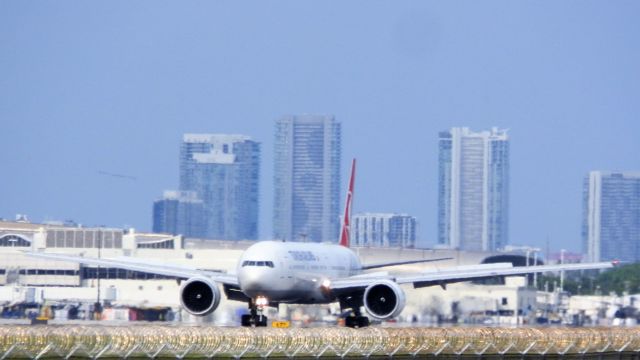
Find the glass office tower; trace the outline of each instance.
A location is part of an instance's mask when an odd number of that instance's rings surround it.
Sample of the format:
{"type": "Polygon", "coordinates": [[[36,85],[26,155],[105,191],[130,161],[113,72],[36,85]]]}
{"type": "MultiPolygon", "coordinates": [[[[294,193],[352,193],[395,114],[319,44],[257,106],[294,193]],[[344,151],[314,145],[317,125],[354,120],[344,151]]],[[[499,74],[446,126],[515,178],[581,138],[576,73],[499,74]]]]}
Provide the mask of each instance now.
{"type": "Polygon", "coordinates": [[[198,199],[196,192],[182,191],[165,191],[161,199],[154,201],[153,210],[153,232],[158,233],[166,233],[176,235],[180,234],[187,237],[202,238],[205,234],[203,211],[203,204],[202,200],[198,199]]]}
{"type": "Polygon", "coordinates": [[[274,187],[274,207],[273,230],[275,239],[303,241],[336,241],[339,230],[341,139],[341,124],[331,116],[300,115],[283,117],[275,122],[274,187]]]}
{"type": "Polygon", "coordinates": [[[508,243],[509,158],[509,141],[506,131],[494,128],[489,131],[473,132],[467,128],[454,128],[449,131],[441,132],[439,138],[439,182],[438,205],[438,241],[440,245],[464,250],[483,251],[493,251],[502,247],[508,243]]]}
{"type": "Polygon", "coordinates": [[[583,218],[582,233],[583,251],[586,255],[588,261],[607,261],[616,260],[632,262],[640,261],[640,172],[616,172],[592,171],[584,178],[583,189],[583,218]]]}
{"type": "Polygon", "coordinates": [[[258,214],[260,147],[259,143],[244,135],[210,134],[184,134],[180,155],[180,190],[195,192],[203,203],[204,237],[213,239],[236,240],[248,239],[255,240],[258,236],[258,214]]]}

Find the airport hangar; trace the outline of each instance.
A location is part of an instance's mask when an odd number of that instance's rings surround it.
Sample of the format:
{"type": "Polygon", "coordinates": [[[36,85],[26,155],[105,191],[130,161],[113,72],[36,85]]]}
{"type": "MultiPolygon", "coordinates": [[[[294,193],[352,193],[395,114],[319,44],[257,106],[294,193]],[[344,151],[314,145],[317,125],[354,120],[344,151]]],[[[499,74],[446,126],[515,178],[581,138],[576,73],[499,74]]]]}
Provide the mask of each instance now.
{"type": "MultiPolygon", "coordinates": [[[[108,258],[125,256],[149,259],[170,263],[187,265],[201,269],[234,272],[241,253],[254,242],[193,239],[164,234],[140,233],[132,229],[125,230],[116,228],[69,226],[61,224],[42,224],[0,221],[0,306],[22,302],[93,303],[99,298],[115,307],[157,308],[169,307],[177,314],[175,318],[187,322],[234,323],[238,314],[246,309],[245,303],[229,301],[223,296],[220,306],[211,316],[196,319],[179,308],[179,283],[176,279],[158,275],[112,268],[97,267],[31,258],[24,255],[25,250],[108,258]]],[[[446,290],[439,287],[416,289],[404,285],[407,296],[407,305],[399,321],[426,321],[437,316],[451,316],[454,307],[459,311],[468,313],[489,311],[516,315],[525,313],[536,308],[536,290],[525,285],[524,277],[507,278],[504,285],[481,285],[469,283],[449,284],[446,290]]],[[[353,248],[364,264],[395,260],[410,260],[440,258],[452,258],[444,261],[388,268],[390,272],[419,271],[487,262],[510,261],[525,263],[525,256],[517,254],[474,252],[440,249],[376,248],[353,248]]],[[[309,312],[317,318],[340,309],[336,306],[332,308],[313,306],[297,310],[296,316],[309,312]]],[[[279,316],[289,316],[287,307],[280,307],[279,316]]]]}

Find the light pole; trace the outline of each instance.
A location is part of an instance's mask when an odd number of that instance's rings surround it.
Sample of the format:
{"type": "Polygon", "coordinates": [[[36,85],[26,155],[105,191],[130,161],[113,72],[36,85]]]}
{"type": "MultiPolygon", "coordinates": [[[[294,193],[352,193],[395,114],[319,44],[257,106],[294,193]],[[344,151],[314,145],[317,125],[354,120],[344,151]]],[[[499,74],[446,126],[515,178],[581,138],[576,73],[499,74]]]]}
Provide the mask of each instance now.
{"type": "MultiPolygon", "coordinates": [[[[529,260],[531,249],[532,248],[527,248],[526,251],[526,266],[528,269],[529,265],[529,260]]],[[[529,282],[530,278],[528,275],[524,278],[526,278],[526,284],[528,288],[530,286],[529,282]]],[[[534,283],[535,285],[535,282],[534,283]]]]}
{"type": "MultiPolygon", "coordinates": [[[[535,249],[534,250],[534,266],[537,266],[537,252],[540,250],[537,248],[535,249]]],[[[533,277],[534,286],[536,289],[537,291],[537,272],[534,272],[533,277]]]]}
{"type": "MultiPolygon", "coordinates": [[[[101,283],[100,278],[101,280],[100,272],[101,268],[98,264],[97,271],[97,301],[94,307],[94,312],[99,318],[102,312],[101,299],[101,283]]],[[[103,233],[102,228],[97,231],[98,249],[98,259],[101,259],[102,237],[103,233]]]]}
{"type": "MultiPolygon", "coordinates": [[[[561,271],[560,274],[560,291],[561,293],[564,289],[563,284],[564,286],[564,271],[561,271]]],[[[565,249],[561,249],[560,254],[560,262],[562,266],[564,263],[564,259],[565,249]]]]}

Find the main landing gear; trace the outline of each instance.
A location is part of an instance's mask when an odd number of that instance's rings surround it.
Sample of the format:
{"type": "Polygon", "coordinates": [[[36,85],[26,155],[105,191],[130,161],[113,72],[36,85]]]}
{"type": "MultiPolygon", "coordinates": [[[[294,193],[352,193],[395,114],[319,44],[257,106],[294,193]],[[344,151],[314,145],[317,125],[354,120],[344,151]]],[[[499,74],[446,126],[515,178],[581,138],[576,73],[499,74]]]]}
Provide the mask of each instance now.
{"type": "Polygon", "coordinates": [[[357,328],[368,327],[370,324],[369,318],[365,316],[362,316],[359,310],[358,311],[354,310],[352,315],[346,317],[345,320],[345,326],[348,327],[353,328],[357,328]]]}
{"type": "Polygon", "coordinates": [[[360,309],[363,305],[362,294],[356,294],[350,294],[339,298],[340,307],[342,311],[348,310],[352,313],[345,317],[345,327],[356,328],[368,327],[370,324],[369,317],[363,316],[360,309]]]}
{"type": "Polygon", "coordinates": [[[263,315],[263,308],[266,303],[266,299],[262,298],[258,298],[256,301],[252,300],[249,301],[249,310],[250,314],[242,315],[241,320],[241,325],[244,327],[267,327],[268,318],[263,315]]]}

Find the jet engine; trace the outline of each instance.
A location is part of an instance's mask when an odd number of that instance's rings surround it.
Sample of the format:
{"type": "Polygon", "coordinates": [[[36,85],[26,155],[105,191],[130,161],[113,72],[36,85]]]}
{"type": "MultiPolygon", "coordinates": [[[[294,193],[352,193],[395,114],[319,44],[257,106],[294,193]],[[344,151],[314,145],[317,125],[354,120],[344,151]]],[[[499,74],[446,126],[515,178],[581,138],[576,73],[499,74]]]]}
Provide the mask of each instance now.
{"type": "Polygon", "coordinates": [[[405,307],[406,297],[404,292],[397,283],[389,280],[385,280],[371,285],[366,288],[364,295],[364,305],[368,313],[379,319],[388,319],[399,315],[405,307]]]}
{"type": "Polygon", "coordinates": [[[180,301],[183,307],[192,315],[203,316],[210,314],[218,307],[221,298],[221,294],[217,284],[209,279],[202,277],[197,277],[189,279],[182,284],[180,288],[180,301]]]}

